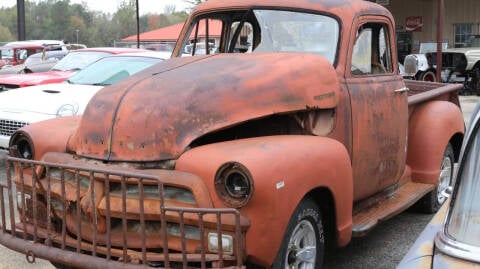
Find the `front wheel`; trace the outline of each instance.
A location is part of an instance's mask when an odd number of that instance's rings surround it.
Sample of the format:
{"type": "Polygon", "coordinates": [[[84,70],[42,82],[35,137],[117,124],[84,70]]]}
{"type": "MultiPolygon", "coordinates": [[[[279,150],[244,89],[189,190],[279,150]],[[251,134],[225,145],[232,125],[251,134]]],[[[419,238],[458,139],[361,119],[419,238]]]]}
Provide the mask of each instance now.
{"type": "Polygon", "coordinates": [[[436,82],[436,74],[434,70],[432,69],[431,69],[424,71],[417,75],[417,80],[424,81],[432,82],[436,82]]]}
{"type": "Polygon", "coordinates": [[[438,183],[436,188],[422,198],[418,203],[418,208],[421,212],[430,213],[435,213],[442,205],[446,200],[445,192],[449,186],[453,183],[454,163],[454,154],[452,145],[449,143],[446,148],[444,154],[441,165],[441,169],[438,183]]]}
{"type": "Polygon", "coordinates": [[[277,268],[288,269],[293,268],[298,269],[318,269],[322,268],[325,244],[321,212],[318,206],[310,199],[305,199],[296,208],[288,225],[279,251],[272,267],[277,268]]]}

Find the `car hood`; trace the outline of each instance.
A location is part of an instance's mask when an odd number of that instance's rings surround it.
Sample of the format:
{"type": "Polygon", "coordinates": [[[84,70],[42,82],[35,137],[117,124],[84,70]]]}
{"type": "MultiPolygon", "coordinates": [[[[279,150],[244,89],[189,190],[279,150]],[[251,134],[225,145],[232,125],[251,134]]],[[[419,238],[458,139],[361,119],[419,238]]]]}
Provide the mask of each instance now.
{"type": "Polygon", "coordinates": [[[200,56],[170,59],[135,75],[124,81],[103,89],[92,99],[85,111],[78,129],[69,142],[68,148],[83,156],[97,159],[119,161],[149,161],[175,159],[186,149],[193,140],[213,131],[223,129],[253,119],[261,118],[274,114],[284,113],[318,107],[323,108],[332,108],[337,105],[339,85],[336,73],[332,65],[325,59],[317,55],[294,53],[261,53],[256,54],[223,54],[212,56],[200,56]]]}
{"type": "Polygon", "coordinates": [[[32,113],[52,115],[56,115],[58,110],[62,105],[69,104],[74,106],[79,114],[84,110],[88,102],[95,93],[103,87],[101,86],[79,85],[64,83],[56,83],[36,86],[26,87],[18,89],[6,91],[0,93],[0,113],[3,114],[9,113],[19,115],[23,113],[27,114],[32,113]]]}
{"type": "Polygon", "coordinates": [[[17,85],[20,87],[42,84],[51,83],[62,82],[66,80],[70,76],[75,72],[71,71],[49,71],[47,72],[36,73],[22,74],[18,74],[0,75],[0,85],[4,84],[5,85],[17,85]]]}

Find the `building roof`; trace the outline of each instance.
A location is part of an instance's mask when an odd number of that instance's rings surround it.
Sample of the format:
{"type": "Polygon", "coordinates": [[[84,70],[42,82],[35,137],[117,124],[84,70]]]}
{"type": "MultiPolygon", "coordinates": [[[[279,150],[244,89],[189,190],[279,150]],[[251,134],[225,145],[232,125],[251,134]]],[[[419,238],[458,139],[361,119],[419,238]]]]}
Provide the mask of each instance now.
{"type": "MultiPolygon", "coordinates": [[[[183,27],[184,23],[181,23],[169,26],[146,32],[140,34],[138,38],[142,41],[176,41],[178,38],[183,27]]],[[[221,32],[221,22],[216,20],[210,20],[209,25],[209,30],[210,36],[220,36],[221,32]]],[[[205,25],[203,19],[200,24],[199,31],[199,36],[203,38],[205,31],[205,25]]],[[[122,39],[121,41],[137,41],[137,35],[133,35],[122,39]]],[[[190,34],[193,38],[194,33],[190,34]]]]}

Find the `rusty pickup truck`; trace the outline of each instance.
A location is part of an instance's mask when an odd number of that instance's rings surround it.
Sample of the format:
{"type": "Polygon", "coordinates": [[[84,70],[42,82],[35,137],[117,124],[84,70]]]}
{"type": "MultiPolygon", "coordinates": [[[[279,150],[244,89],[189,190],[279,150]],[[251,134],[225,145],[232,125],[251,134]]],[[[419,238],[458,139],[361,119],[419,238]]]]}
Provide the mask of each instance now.
{"type": "Polygon", "coordinates": [[[368,1],[354,0],[230,0],[208,0],[194,10],[185,25],[170,59],[98,92],[89,103],[83,116],[58,118],[25,126],[11,136],[6,182],[0,185],[1,217],[0,244],[25,254],[29,261],[44,257],[60,268],[67,266],[86,268],[134,268],[146,266],[172,268],[322,268],[326,248],[346,246],[352,237],[365,235],[378,223],[414,205],[421,211],[435,212],[445,200],[444,191],[451,183],[454,165],[463,139],[464,123],[457,93],[458,85],[403,80],[398,71],[393,17],[384,7],[368,1]]]}

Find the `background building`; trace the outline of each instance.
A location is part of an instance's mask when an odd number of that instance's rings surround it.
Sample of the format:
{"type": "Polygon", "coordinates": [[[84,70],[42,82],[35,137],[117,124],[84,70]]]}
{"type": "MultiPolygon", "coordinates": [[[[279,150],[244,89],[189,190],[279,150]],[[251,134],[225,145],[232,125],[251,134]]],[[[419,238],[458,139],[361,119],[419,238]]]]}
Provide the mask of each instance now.
{"type": "MultiPolygon", "coordinates": [[[[421,43],[432,42],[437,42],[436,34],[438,22],[437,16],[438,0],[370,0],[385,6],[392,13],[395,18],[399,55],[403,55],[419,52],[421,43]]],[[[443,41],[447,44],[448,48],[468,46],[469,39],[474,35],[480,35],[480,0],[444,0],[443,33],[443,41]]]]}

